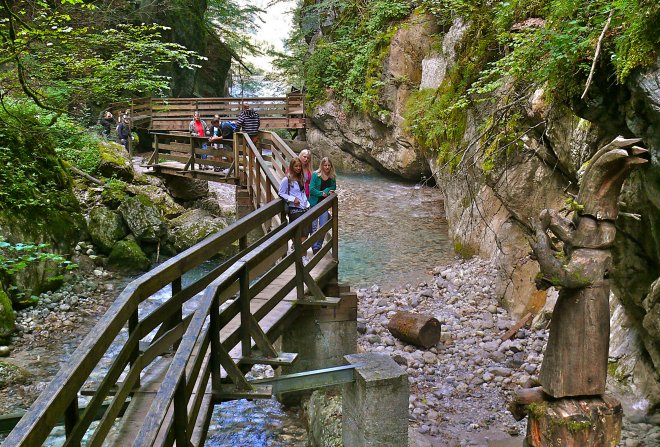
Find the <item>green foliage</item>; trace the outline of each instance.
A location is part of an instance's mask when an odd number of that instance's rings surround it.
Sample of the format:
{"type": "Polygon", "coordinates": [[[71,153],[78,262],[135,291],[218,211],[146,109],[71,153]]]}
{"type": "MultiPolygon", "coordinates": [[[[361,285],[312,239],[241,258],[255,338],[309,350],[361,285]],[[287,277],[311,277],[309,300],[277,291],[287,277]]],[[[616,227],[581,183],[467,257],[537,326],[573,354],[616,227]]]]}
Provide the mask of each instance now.
{"type": "MultiPolygon", "coordinates": [[[[570,101],[581,93],[590,70],[599,39],[611,13],[611,22],[604,36],[596,70],[603,78],[614,72],[620,84],[634,70],[655,62],[660,42],[660,2],[649,0],[598,0],[587,2],[575,0],[422,0],[414,2],[402,0],[324,0],[299,2],[295,17],[295,30],[289,38],[289,55],[278,58],[275,65],[300,87],[305,87],[312,107],[332,96],[350,110],[359,110],[375,115],[386,113],[379,104],[383,85],[382,66],[398,22],[413,12],[413,6],[436,17],[445,30],[459,18],[469,27],[456,51],[457,59],[439,88],[413,92],[407,104],[404,126],[422,148],[437,155],[438,162],[454,171],[469,143],[464,141],[468,106],[483,103],[478,110],[495,110],[491,118],[480,117],[479,141],[483,150],[479,165],[486,172],[493,170],[500,160],[523,146],[523,138],[529,130],[520,107],[523,97],[538,88],[544,88],[547,100],[570,101]],[[507,91],[520,93],[502,98],[507,91]],[[313,42],[313,53],[309,53],[309,42],[313,42]]],[[[434,46],[438,49],[442,46],[439,40],[434,46]]],[[[406,81],[396,80],[395,85],[406,81]]]]}
{"type": "Polygon", "coordinates": [[[80,0],[40,1],[21,1],[9,2],[2,0],[0,4],[0,67],[0,83],[3,87],[3,95],[28,97],[42,108],[84,116],[87,106],[91,102],[106,103],[134,96],[158,95],[168,90],[170,80],[162,70],[171,64],[186,68],[194,68],[195,53],[177,44],[165,41],[162,34],[167,28],[154,24],[129,24],[110,21],[113,17],[102,4],[99,9],[91,3],[80,0]]]}
{"type": "Polygon", "coordinates": [[[63,116],[52,125],[53,113],[46,112],[30,101],[12,101],[5,99],[0,111],[0,210],[31,210],[36,211],[54,208],[71,209],[78,208],[70,193],[70,179],[64,168],[62,159],[91,174],[96,170],[100,159],[98,152],[98,138],[76,124],[70,119],[63,116]]]}
{"type": "Polygon", "coordinates": [[[297,30],[289,39],[289,49],[294,53],[289,55],[278,55],[274,65],[285,73],[303,73],[292,77],[294,81],[303,83],[312,106],[327,99],[328,89],[349,109],[378,113],[382,112],[379,102],[381,89],[384,85],[381,79],[382,65],[388,52],[390,40],[396,31],[398,22],[412,12],[411,2],[403,0],[376,0],[367,2],[356,0],[326,0],[306,6],[301,4],[296,16],[297,30]],[[330,19],[333,23],[323,30],[323,36],[315,42],[314,53],[308,54],[305,40],[330,19]]]}
{"type": "Polygon", "coordinates": [[[25,269],[33,264],[49,261],[66,270],[72,270],[78,266],[60,255],[44,251],[48,244],[30,244],[18,243],[14,245],[4,241],[0,241],[0,275],[13,275],[25,269]]]}

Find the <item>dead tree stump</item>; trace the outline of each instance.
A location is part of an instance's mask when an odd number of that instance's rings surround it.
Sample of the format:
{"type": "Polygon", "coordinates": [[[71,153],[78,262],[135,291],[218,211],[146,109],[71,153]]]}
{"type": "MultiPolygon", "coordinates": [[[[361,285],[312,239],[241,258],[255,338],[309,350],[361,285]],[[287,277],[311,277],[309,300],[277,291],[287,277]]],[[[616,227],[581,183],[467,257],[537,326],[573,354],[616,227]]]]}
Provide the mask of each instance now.
{"type": "Polygon", "coordinates": [[[441,325],[439,321],[432,316],[402,311],[392,316],[388,324],[388,329],[393,336],[403,341],[426,348],[433,346],[439,341],[441,334],[441,325]]]}
{"type": "Polygon", "coordinates": [[[585,397],[577,399],[566,398],[531,404],[527,405],[528,417],[527,432],[524,447],[614,447],[620,442],[623,412],[620,402],[609,396],[599,397],[585,397]]]}

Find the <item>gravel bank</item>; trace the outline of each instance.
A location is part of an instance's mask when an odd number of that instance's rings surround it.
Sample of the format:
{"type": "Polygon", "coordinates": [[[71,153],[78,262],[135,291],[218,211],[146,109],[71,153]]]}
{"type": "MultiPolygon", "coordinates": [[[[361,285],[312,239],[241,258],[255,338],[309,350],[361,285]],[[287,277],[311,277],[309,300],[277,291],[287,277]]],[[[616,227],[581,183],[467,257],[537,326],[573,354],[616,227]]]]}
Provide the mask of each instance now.
{"type": "MultiPolygon", "coordinates": [[[[539,370],[547,337],[547,330],[522,328],[510,339],[502,341],[499,337],[516,323],[506,310],[499,307],[494,287],[496,271],[488,262],[475,258],[465,260],[457,259],[453,265],[435,268],[433,281],[383,292],[376,286],[358,291],[359,305],[358,314],[359,350],[386,353],[407,370],[410,384],[409,419],[411,427],[420,434],[418,446],[520,446],[526,430],[526,419],[517,423],[506,407],[513,390],[536,376],[539,370]],[[443,324],[441,342],[428,350],[416,348],[393,337],[386,328],[389,318],[401,309],[434,316],[443,324]]],[[[635,422],[625,419],[621,446],[640,447],[660,445],[660,428],[654,418],[635,422]]]]}

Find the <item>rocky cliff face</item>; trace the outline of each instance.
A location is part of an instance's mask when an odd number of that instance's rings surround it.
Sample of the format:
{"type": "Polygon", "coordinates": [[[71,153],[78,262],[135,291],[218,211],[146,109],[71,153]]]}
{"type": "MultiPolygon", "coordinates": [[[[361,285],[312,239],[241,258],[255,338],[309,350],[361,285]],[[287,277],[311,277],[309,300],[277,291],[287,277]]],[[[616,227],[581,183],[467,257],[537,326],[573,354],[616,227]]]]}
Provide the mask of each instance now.
{"type": "MultiPolygon", "coordinates": [[[[311,145],[333,145],[385,171],[410,179],[432,172],[445,194],[445,209],[452,237],[458,252],[479,254],[496,262],[501,272],[498,285],[504,303],[516,314],[521,315],[528,311],[538,312],[555,291],[537,291],[534,282],[539,266],[529,255],[530,249],[527,241],[528,219],[544,208],[563,209],[568,192],[576,192],[580,166],[604,144],[618,135],[641,137],[651,156],[651,164],[631,177],[624,187],[622,212],[641,214],[641,218],[619,217],[614,251],[613,296],[612,377],[627,377],[647,399],[650,406],[660,404],[660,277],[660,58],[655,68],[631,77],[625,86],[614,87],[605,77],[594,80],[587,102],[569,105],[547,103],[543,90],[534,91],[521,105],[521,125],[528,130],[522,135],[520,148],[501,155],[492,170],[481,170],[482,151],[480,133],[483,125],[493,114],[498,105],[470,107],[462,146],[469,148],[463,156],[458,175],[449,175],[432,158],[422,153],[402,127],[402,107],[413,86],[391,82],[405,75],[423,88],[435,88],[441,84],[457,57],[456,52],[466,26],[458,19],[443,35],[442,46],[431,49],[429,36],[437,31],[429,19],[414,16],[409,25],[393,40],[385,68],[382,105],[390,112],[388,119],[346,114],[331,100],[315,111],[309,140],[311,145]],[[635,349],[627,349],[631,340],[635,340],[635,349]],[[623,314],[627,322],[622,328],[623,314]]],[[[511,92],[512,87],[506,85],[500,92],[502,96],[511,92]]]]}
{"type": "Polygon", "coordinates": [[[434,19],[421,15],[414,15],[396,33],[392,39],[389,54],[384,63],[384,92],[380,106],[389,112],[374,118],[366,114],[348,114],[332,99],[315,109],[312,116],[313,126],[307,130],[307,139],[311,147],[320,152],[333,148],[348,152],[358,159],[369,164],[379,171],[393,173],[409,180],[419,180],[421,176],[430,174],[430,169],[424,155],[416,148],[411,138],[402,129],[404,106],[413,88],[421,82],[423,58],[431,51],[432,35],[439,31],[434,19]]]}
{"type": "Polygon", "coordinates": [[[209,34],[201,20],[209,6],[206,0],[197,0],[186,2],[178,0],[167,0],[163,2],[141,0],[135,3],[134,13],[137,21],[143,21],[148,23],[155,22],[170,28],[167,38],[188,48],[195,51],[207,59],[200,61],[201,67],[195,70],[172,67],[171,74],[172,80],[171,84],[172,96],[177,97],[218,97],[227,95],[227,83],[231,60],[231,54],[218,38],[209,34]]]}

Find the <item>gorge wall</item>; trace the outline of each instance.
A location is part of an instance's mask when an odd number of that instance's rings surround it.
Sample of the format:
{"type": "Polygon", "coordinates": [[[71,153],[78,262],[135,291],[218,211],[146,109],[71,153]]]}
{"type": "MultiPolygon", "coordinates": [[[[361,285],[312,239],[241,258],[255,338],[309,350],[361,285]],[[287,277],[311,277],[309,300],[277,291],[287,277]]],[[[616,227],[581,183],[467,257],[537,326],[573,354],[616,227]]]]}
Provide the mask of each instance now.
{"type": "MultiPolygon", "coordinates": [[[[483,128],[501,114],[504,102],[476,103],[469,106],[460,143],[463,149],[448,170],[449,163],[422,149],[408,132],[404,117],[407,102],[414,91],[439,88],[446,79],[453,65],[468,48],[461,44],[467,25],[459,18],[449,27],[439,28],[432,16],[414,14],[396,29],[382,67],[380,107],[384,111],[377,115],[345,111],[330,90],[327,101],[314,108],[308,140],[313,149],[322,152],[330,147],[349,153],[378,170],[416,181],[432,174],[445,196],[445,210],[452,238],[458,253],[478,255],[493,260],[499,268],[499,289],[504,305],[520,316],[529,311],[539,314],[556,299],[556,290],[537,291],[534,282],[539,266],[531,257],[528,241],[529,219],[545,208],[563,209],[569,193],[577,192],[580,168],[598,149],[618,135],[643,138],[642,145],[650,151],[651,163],[631,177],[624,186],[622,211],[642,216],[618,218],[614,256],[612,307],[611,377],[622,378],[647,400],[650,408],[660,405],[660,158],[660,58],[655,66],[631,75],[623,85],[612,84],[610,72],[597,71],[586,101],[552,102],[542,87],[526,93],[515,106],[518,111],[514,125],[517,137],[506,150],[494,155],[489,153],[483,144],[483,128]],[[483,167],[486,159],[492,162],[487,170],[483,167]]],[[[502,98],[518,93],[513,83],[504,82],[495,94],[502,98]]]]}

